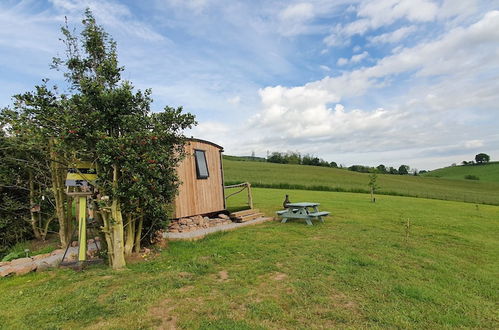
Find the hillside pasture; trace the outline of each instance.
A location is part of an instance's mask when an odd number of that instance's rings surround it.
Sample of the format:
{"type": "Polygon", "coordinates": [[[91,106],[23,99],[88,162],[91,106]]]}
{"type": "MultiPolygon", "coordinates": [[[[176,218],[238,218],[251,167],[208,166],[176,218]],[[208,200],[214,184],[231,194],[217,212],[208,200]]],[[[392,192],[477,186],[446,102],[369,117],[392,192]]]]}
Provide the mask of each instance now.
{"type": "MultiPolygon", "coordinates": [[[[344,169],[299,165],[279,164],[260,162],[244,162],[224,160],[224,175],[227,183],[235,183],[249,181],[253,186],[258,187],[293,189],[304,189],[330,191],[359,192],[368,193],[369,174],[349,171],[344,169]]],[[[380,188],[378,193],[383,194],[418,197],[499,205],[499,182],[488,182],[472,180],[456,180],[440,178],[405,175],[397,175],[379,174],[377,182],[380,188]]]]}
{"type": "Polygon", "coordinates": [[[487,182],[494,182],[499,183],[499,162],[495,162],[493,163],[476,165],[456,166],[447,167],[435,170],[424,174],[424,176],[429,177],[433,177],[451,179],[456,179],[465,180],[467,175],[471,175],[479,178],[480,181],[487,182]]]}
{"type": "MultiPolygon", "coordinates": [[[[82,272],[57,270],[0,280],[0,323],[2,328],[36,329],[65,328],[128,328],[251,329],[298,329],[383,327],[388,328],[499,328],[499,317],[497,309],[499,286],[497,274],[499,267],[499,207],[466,203],[391,196],[381,196],[376,203],[369,203],[369,195],[359,194],[294,190],[290,193],[295,201],[313,201],[321,203],[321,209],[332,212],[324,224],[308,226],[298,220],[285,223],[271,222],[226,233],[212,235],[197,242],[170,242],[169,247],[154,258],[145,262],[131,263],[128,270],[117,272],[103,266],[92,267],[82,272]]],[[[280,208],[286,190],[255,188],[254,193],[255,206],[270,215],[280,208]]],[[[240,207],[244,202],[244,197],[230,198],[230,207],[240,207]]]]}

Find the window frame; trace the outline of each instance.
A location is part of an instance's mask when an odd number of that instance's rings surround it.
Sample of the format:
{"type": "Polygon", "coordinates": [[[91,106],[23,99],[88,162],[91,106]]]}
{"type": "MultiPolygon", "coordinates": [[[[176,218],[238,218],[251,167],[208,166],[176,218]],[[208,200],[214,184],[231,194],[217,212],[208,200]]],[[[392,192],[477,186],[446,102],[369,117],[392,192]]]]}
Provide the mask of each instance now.
{"type": "MultiPolygon", "coordinates": [[[[207,163],[206,150],[196,149],[194,149],[194,154],[196,169],[197,179],[205,180],[209,178],[210,175],[209,172],[208,164],[207,163]],[[206,177],[205,175],[201,175],[198,161],[198,152],[202,152],[206,169],[206,177]]],[[[199,160],[200,162],[201,160],[201,159],[199,160]]]]}

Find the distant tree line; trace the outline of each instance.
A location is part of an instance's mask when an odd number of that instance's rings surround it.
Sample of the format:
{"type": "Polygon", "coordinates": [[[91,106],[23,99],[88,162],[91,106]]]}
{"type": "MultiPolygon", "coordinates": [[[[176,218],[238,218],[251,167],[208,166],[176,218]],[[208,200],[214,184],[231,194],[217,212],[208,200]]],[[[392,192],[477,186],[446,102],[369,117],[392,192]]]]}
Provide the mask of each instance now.
{"type": "MultiPolygon", "coordinates": [[[[302,156],[299,152],[288,151],[284,153],[280,152],[272,152],[267,158],[267,162],[283,164],[289,164],[306,165],[326,167],[337,168],[346,168],[340,165],[333,161],[331,162],[326,161],[321,158],[308,154],[302,156]]],[[[418,171],[415,169],[411,170],[408,165],[401,165],[397,168],[391,167],[387,167],[381,164],[376,167],[372,167],[361,165],[353,165],[347,168],[348,170],[363,173],[375,173],[386,174],[405,175],[412,174],[417,175],[420,173],[425,173],[426,171],[418,171]]]]}
{"type": "Polygon", "coordinates": [[[407,165],[400,165],[398,169],[393,167],[387,167],[381,164],[376,167],[372,167],[360,165],[353,165],[347,168],[348,170],[363,173],[372,173],[387,174],[402,175],[406,175],[410,174],[417,175],[420,173],[424,173],[427,171],[419,171],[416,169],[412,169],[407,165]]]}
{"type": "Polygon", "coordinates": [[[277,152],[272,152],[267,158],[267,162],[285,164],[296,164],[316,166],[329,167],[337,168],[338,166],[336,162],[328,162],[320,158],[307,154],[302,156],[300,153],[289,151],[285,153],[277,152]]]}

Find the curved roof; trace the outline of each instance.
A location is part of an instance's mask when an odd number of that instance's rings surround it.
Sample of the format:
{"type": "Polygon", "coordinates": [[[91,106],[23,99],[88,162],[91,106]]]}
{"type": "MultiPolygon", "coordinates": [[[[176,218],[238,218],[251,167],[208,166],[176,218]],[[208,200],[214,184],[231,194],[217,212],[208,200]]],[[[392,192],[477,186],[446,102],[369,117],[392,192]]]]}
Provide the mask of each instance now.
{"type": "Polygon", "coordinates": [[[192,138],[188,138],[188,141],[200,142],[201,143],[209,144],[213,146],[218,148],[219,149],[223,152],[224,151],[222,146],[219,145],[209,141],[201,139],[190,137],[192,138]]]}

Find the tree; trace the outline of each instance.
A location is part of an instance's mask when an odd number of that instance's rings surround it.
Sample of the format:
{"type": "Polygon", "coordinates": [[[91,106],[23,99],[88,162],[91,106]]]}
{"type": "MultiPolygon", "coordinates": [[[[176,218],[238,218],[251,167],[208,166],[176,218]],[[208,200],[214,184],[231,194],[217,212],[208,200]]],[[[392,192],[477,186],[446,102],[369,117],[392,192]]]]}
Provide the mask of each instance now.
{"type": "Polygon", "coordinates": [[[374,172],[369,175],[369,180],[368,185],[370,189],[371,196],[371,200],[374,204],[375,201],[375,199],[374,195],[376,190],[380,188],[379,187],[377,184],[377,174],[378,173],[374,172]]]}
{"type": "Polygon", "coordinates": [[[336,162],[332,161],[331,163],[330,161],[330,167],[335,168],[339,167],[338,166],[336,162]]]}
{"type": "MultiPolygon", "coordinates": [[[[54,58],[53,67],[63,71],[70,88],[68,95],[59,95],[39,85],[36,92],[23,94],[18,100],[21,109],[28,109],[41,114],[34,123],[45,129],[51,145],[50,154],[53,162],[68,165],[81,161],[91,161],[97,169],[97,180],[94,184],[95,190],[93,204],[97,220],[101,223],[107,245],[110,265],[117,270],[125,266],[124,256],[139,248],[145,232],[160,226],[168,219],[167,208],[174,200],[179,183],[175,168],[185,155],[186,139],[182,132],[196,123],[193,115],[183,112],[182,108],[165,107],[162,112],[152,113],[150,109],[150,90],[136,92],[131,82],[120,79],[123,68],[118,65],[115,42],[96,22],[91,12],[87,8],[80,37],[75,32],[71,32],[66,24],[62,29],[66,51],[66,58],[54,58]],[[50,121],[50,127],[43,125],[44,114],[50,121]]],[[[58,178],[52,181],[60,184],[58,178]]]]}
{"type": "Polygon", "coordinates": [[[489,162],[490,160],[490,156],[488,154],[482,153],[480,153],[475,156],[475,160],[477,164],[484,164],[489,162]]]}
{"type": "Polygon", "coordinates": [[[410,167],[407,165],[401,165],[398,170],[398,174],[401,175],[407,175],[409,172],[410,167]]]}
{"type": "MultiPolygon", "coordinates": [[[[66,167],[64,163],[64,150],[60,149],[60,137],[62,133],[59,126],[54,124],[62,120],[65,116],[61,101],[56,94],[56,90],[51,91],[47,86],[47,80],[42,80],[42,85],[35,86],[35,91],[14,96],[14,108],[7,108],[2,110],[0,118],[8,133],[11,140],[16,139],[17,145],[9,151],[11,158],[15,155],[25,169],[37,175],[34,179],[35,185],[31,188],[36,188],[36,183],[47,182],[43,177],[49,176],[50,192],[45,192],[45,196],[52,196],[54,203],[55,213],[59,226],[59,234],[61,245],[65,246],[70,242],[72,230],[71,223],[70,202],[65,193],[64,181],[66,176],[66,167]]],[[[32,193],[31,200],[37,199],[32,193]]],[[[35,232],[35,237],[41,236],[35,232]]]]}
{"type": "Polygon", "coordinates": [[[387,169],[385,165],[381,164],[376,167],[376,168],[378,172],[383,174],[387,173],[387,169]]]}

